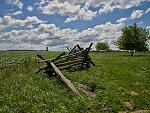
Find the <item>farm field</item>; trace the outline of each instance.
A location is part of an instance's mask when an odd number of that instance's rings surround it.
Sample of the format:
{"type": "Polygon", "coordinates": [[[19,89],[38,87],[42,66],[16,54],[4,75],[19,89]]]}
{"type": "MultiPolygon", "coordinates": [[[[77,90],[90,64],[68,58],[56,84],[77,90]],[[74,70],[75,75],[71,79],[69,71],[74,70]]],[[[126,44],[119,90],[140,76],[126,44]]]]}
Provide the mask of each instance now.
{"type": "Polygon", "coordinates": [[[138,110],[149,112],[150,108],[150,52],[142,53],[135,53],[133,57],[129,53],[121,52],[91,52],[90,56],[92,60],[97,66],[92,66],[88,69],[83,70],[70,73],[66,71],[62,73],[69,79],[86,85],[91,87],[95,89],[93,93],[95,94],[95,98],[88,97],[80,91],[81,96],[80,97],[76,95],[59,79],[54,77],[50,77],[46,75],[43,71],[38,74],[34,74],[42,64],[37,63],[40,59],[35,55],[40,54],[45,58],[52,58],[57,56],[62,52],[38,51],[0,51],[0,112],[5,113],[13,112],[17,113],[28,112],[42,113],[48,112],[67,113],[73,113],[102,112],[107,113],[124,111],[129,112],[140,111],[138,110]]]}

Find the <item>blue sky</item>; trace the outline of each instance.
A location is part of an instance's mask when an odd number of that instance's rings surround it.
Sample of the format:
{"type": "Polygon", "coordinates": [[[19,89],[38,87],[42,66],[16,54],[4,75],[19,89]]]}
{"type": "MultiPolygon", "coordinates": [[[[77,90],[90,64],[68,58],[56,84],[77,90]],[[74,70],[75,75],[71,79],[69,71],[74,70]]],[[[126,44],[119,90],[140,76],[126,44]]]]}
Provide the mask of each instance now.
{"type": "Polygon", "coordinates": [[[136,22],[139,27],[143,27],[150,30],[150,25],[149,21],[150,15],[150,0],[0,0],[0,50],[17,49],[31,49],[40,50],[44,49],[48,46],[50,50],[67,50],[66,47],[70,47],[71,48],[77,44],[81,45],[83,47],[87,47],[91,42],[94,43],[93,48],[94,49],[97,42],[105,42],[109,44],[112,49],[118,49],[112,43],[122,34],[120,29],[126,26],[132,25],[136,22]]]}

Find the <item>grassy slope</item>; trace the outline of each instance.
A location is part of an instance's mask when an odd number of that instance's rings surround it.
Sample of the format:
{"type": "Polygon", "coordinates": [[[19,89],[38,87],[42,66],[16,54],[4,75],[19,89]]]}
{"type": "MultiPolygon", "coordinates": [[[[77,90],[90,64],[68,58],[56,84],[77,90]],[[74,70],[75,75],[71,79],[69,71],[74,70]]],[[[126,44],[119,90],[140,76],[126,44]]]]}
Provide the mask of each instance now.
{"type": "Polygon", "coordinates": [[[42,54],[46,58],[51,58],[58,55],[60,53],[52,52],[54,53],[40,51],[40,52],[35,51],[25,52],[14,52],[10,51],[4,54],[0,53],[1,58],[0,60],[2,63],[2,59],[9,57],[17,59],[21,57],[25,57],[24,62],[16,66],[11,67],[8,69],[1,69],[0,72],[0,112],[62,112],[115,112],[119,111],[128,110],[123,103],[127,101],[132,103],[133,107],[133,111],[139,109],[150,109],[150,64],[150,53],[148,53],[144,56],[137,56],[144,53],[136,53],[134,57],[128,56],[128,53],[89,53],[94,63],[95,61],[96,66],[82,71],[78,71],[71,73],[65,73],[66,76],[73,81],[76,81],[91,87],[95,88],[96,98],[90,98],[81,93],[83,97],[79,97],[72,93],[66,85],[61,82],[58,78],[53,77],[49,77],[42,72],[37,75],[33,74],[38,70],[39,65],[35,56],[38,53],[42,54]],[[131,93],[133,91],[140,95],[132,95],[131,93]],[[33,60],[27,61],[30,56],[33,60]]]}

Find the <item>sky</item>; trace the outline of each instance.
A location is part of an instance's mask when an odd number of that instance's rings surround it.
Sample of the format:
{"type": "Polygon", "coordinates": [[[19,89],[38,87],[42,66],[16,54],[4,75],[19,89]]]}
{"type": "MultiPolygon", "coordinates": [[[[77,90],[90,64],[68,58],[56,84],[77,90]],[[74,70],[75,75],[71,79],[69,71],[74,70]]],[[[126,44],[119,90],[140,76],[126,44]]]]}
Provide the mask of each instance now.
{"type": "MultiPolygon", "coordinates": [[[[49,46],[49,50],[56,51],[67,51],[67,47],[71,48],[78,44],[82,47],[86,48],[93,42],[93,50],[95,50],[95,45],[99,42],[104,42],[109,44],[111,49],[117,49],[117,47],[113,44],[121,34],[121,29],[126,26],[127,27],[136,23],[138,27],[143,27],[150,31],[150,0],[0,0],[0,50],[44,50],[49,46]]],[[[148,43],[150,46],[150,41],[148,43]]]]}

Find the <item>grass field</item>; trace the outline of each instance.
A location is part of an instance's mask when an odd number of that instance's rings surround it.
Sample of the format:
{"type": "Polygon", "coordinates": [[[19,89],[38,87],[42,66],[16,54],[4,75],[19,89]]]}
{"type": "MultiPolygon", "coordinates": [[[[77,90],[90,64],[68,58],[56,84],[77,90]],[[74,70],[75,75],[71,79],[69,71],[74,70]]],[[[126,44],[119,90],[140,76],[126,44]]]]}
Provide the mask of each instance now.
{"type": "Polygon", "coordinates": [[[91,52],[90,55],[93,62],[97,65],[94,67],[92,66],[88,69],[83,70],[70,73],[66,72],[64,73],[67,78],[73,81],[76,81],[96,89],[94,90],[95,97],[91,98],[80,92],[81,97],[77,96],[59,79],[54,77],[50,77],[45,74],[41,71],[37,76],[35,73],[40,66],[36,61],[41,60],[35,56],[38,54],[40,54],[46,58],[50,58],[55,57],[61,53],[59,52],[37,51],[0,51],[0,112],[5,113],[13,112],[16,113],[23,113],[30,112],[43,113],[47,112],[74,113],[102,112],[107,113],[123,111],[129,111],[129,112],[141,110],[150,110],[150,53],[142,54],[144,53],[136,53],[132,58],[129,53],[119,52],[91,52]]]}

